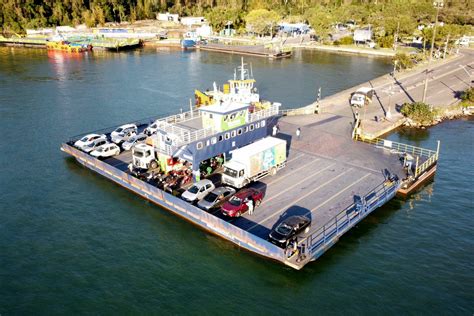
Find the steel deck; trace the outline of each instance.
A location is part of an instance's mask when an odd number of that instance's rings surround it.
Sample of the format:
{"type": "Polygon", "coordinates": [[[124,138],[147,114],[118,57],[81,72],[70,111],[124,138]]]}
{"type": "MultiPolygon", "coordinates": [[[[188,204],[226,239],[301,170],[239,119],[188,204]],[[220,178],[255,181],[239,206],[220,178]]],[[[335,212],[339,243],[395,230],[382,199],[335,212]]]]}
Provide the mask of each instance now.
{"type": "MultiPolygon", "coordinates": [[[[262,204],[251,214],[244,214],[241,218],[233,219],[228,219],[218,211],[211,212],[217,217],[227,221],[240,228],[265,240],[269,233],[282,219],[292,215],[306,215],[312,218],[311,230],[305,235],[310,235],[320,228],[345,208],[353,203],[355,195],[363,196],[385,180],[384,168],[403,179],[403,171],[398,155],[377,149],[372,146],[352,140],[347,136],[332,133],[330,126],[336,124],[336,120],[346,121],[344,117],[327,115],[328,118],[321,117],[319,122],[309,121],[305,122],[297,118],[285,118],[279,122],[281,132],[276,136],[287,140],[289,147],[287,165],[273,177],[269,176],[252,185],[265,190],[265,197],[262,204]],[[294,132],[298,126],[302,127],[302,135],[300,139],[296,139],[294,132]],[[295,121],[306,125],[295,125],[295,121]]],[[[127,166],[131,161],[131,153],[129,151],[103,161],[118,169],[127,172],[127,166]]]]}

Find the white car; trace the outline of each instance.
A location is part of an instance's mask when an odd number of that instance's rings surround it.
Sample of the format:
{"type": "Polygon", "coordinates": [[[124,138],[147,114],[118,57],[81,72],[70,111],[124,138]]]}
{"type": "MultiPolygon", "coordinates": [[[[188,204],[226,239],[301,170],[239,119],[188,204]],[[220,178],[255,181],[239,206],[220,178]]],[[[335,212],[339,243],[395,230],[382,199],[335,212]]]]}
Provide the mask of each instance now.
{"type": "Polygon", "coordinates": [[[101,146],[106,144],[108,143],[106,139],[100,138],[89,143],[91,144],[88,145],[83,147],[82,150],[87,153],[89,153],[101,146]]]}
{"type": "Polygon", "coordinates": [[[82,149],[86,146],[90,145],[93,141],[100,139],[102,139],[107,140],[106,135],[93,134],[89,134],[82,137],[82,138],[74,143],[74,146],[80,149],[82,149]]]}
{"type": "Polygon", "coordinates": [[[112,143],[108,143],[97,148],[93,151],[90,154],[95,157],[100,158],[105,158],[114,156],[120,154],[120,149],[118,145],[112,143]]]}
{"type": "Polygon", "coordinates": [[[375,92],[373,88],[367,87],[364,87],[360,88],[351,95],[351,97],[350,102],[351,106],[359,107],[363,107],[367,105],[372,102],[372,98],[375,92]]]}
{"type": "Polygon", "coordinates": [[[129,150],[135,145],[140,143],[144,143],[146,141],[147,135],[143,134],[139,134],[131,137],[121,145],[124,150],[129,150]]]}
{"type": "Polygon", "coordinates": [[[155,122],[151,124],[145,128],[144,133],[149,136],[150,136],[156,133],[158,129],[158,124],[155,122]]]}
{"type": "Polygon", "coordinates": [[[195,183],[187,190],[181,195],[182,199],[186,201],[191,203],[202,200],[207,194],[215,189],[215,187],[212,181],[205,179],[206,180],[202,180],[195,183]]]}
{"type": "Polygon", "coordinates": [[[126,124],[121,126],[120,126],[111,133],[111,139],[114,143],[118,144],[126,140],[130,137],[137,134],[137,126],[134,124],[126,124]]]}

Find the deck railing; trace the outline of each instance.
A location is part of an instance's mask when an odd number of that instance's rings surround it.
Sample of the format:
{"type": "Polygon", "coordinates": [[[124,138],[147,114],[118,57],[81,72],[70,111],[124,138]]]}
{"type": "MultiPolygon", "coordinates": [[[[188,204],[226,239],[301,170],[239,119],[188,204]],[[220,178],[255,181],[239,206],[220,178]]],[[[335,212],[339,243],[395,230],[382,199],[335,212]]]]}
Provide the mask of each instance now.
{"type": "Polygon", "coordinates": [[[350,205],[330,220],[318,230],[298,243],[305,246],[309,255],[308,260],[312,258],[314,259],[320,255],[341,236],[358,222],[378,207],[382,206],[384,204],[394,196],[400,185],[398,178],[393,180],[388,180],[376,187],[363,197],[356,203],[350,205]]]}
{"type": "Polygon", "coordinates": [[[62,144],[62,150],[78,159],[82,164],[115,182],[127,188],[162,207],[169,209],[170,211],[183,217],[202,228],[222,237],[230,241],[239,246],[264,256],[283,262],[285,261],[285,256],[283,250],[267,241],[224,220],[214,215],[184,201],[150,184],[133,177],[133,176],[70,146],[66,144],[62,144]]]}
{"type": "Polygon", "coordinates": [[[362,137],[356,133],[355,139],[369,144],[375,145],[376,147],[390,149],[396,151],[400,153],[407,153],[412,155],[416,158],[415,171],[414,173],[415,179],[424,172],[432,166],[437,163],[439,157],[440,141],[437,142],[437,150],[432,150],[405,144],[383,139],[379,138],[369,139],[362,137]],[[423,163],[419,164],[419,158],[421,158],[425,161],[423,163]]]}

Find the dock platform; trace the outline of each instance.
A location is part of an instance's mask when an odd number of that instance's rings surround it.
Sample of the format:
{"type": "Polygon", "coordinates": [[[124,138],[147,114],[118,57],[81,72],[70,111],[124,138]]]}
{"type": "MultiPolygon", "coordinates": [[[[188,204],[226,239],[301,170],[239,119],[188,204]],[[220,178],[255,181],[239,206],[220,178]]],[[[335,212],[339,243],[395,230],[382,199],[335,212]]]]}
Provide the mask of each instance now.
{"type": "Polygon", "coordinates": [[[277,59],[291,57],[292,53],[291,50],[277,50],[268,48],[263,45],[228,45],[212,43],[202,44],[196,46],[196,48],[202,50],[220,52],[224,53],[244,55],[270,58],[277,59]]]}

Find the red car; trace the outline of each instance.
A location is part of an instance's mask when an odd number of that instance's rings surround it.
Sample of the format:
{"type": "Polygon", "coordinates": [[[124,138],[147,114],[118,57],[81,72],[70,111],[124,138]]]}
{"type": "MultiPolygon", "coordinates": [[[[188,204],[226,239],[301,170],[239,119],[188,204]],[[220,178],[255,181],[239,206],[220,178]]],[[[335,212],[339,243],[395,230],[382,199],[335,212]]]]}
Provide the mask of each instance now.
{"type": "Polygon", "coordinates": [[[221,208],[221,212],[225,215],[231,217],[240,217],[244,213],[248,211],[253,211],[254,208],[258,207],[263,199],[263,192],[254,188],[246,188],[238,192],[227,201],[221,208]]]}

